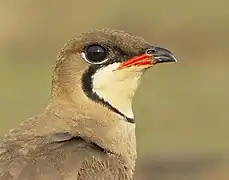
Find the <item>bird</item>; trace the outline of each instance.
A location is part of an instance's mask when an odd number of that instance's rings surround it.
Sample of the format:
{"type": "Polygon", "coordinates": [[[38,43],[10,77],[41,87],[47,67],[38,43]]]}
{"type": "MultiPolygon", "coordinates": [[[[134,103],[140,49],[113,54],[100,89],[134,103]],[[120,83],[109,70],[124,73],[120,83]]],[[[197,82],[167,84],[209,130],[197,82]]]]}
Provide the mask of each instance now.
{"type": "Polygon", "coordinates": [[[132,102],[136,91],[139,86],[142,75],[149,69],[154,66],[165,62],[175,62],[177,61],[172,52],[167,49],[156,46],[149,43],[143,38],[119,29],[97,29],[79,34],[66,43],[59,53],[56,62],[53,73],[50,101],[41,113],[30,118],[22,122],[17,128],[10,130],[4,137],[0,144],[0,180],[48,180],[52,179],[59,180],[132,180],[134,176],[135,164],[137,158],[136,145],[135,126],[136,122],[132,108],[132,102]]]}

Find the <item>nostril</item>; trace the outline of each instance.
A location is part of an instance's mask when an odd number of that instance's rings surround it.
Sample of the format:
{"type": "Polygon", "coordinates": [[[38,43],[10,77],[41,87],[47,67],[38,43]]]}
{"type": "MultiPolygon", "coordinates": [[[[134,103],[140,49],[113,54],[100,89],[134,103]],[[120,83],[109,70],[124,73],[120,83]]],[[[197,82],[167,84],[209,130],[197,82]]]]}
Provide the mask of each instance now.
{"type": "Polygon", "coordinates": [[[153,54],[157,51],[156,50],[151,48],[152,49],[147,49],[146,52],[148,54],[153,54]]]}

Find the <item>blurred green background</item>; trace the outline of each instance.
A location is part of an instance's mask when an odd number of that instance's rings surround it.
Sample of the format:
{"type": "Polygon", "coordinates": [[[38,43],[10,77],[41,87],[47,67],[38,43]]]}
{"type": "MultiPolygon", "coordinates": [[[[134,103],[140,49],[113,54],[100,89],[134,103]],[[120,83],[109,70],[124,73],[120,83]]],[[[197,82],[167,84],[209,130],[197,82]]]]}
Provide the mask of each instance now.
{"type": "Polygon", "coordinates": [[[49,0],[0,0],[0,121],[0,135],[4,134],[10,128],[17,126],[19,122],[37,113],[41,112],[49,100],[52,70],[59,49],[71,38],[79,33],[97,28],[120,28],[143,37],[153,44],[170,49],[180,62],[175,64],[166,64],[160,65],[148,71],[145,75],[134,102],[134,108],[137,119],[137,128],[139,160],[137,166],[136,179],[174,180],[229,180],[229,167],[228,163],[229,155],[229,60],[229,1],[224,0],[212,1],[202,0],[184,1],[180,0],[168,1],[143,1],[131,0],[101,1],[57,0],[53,1],[49,0]]]}

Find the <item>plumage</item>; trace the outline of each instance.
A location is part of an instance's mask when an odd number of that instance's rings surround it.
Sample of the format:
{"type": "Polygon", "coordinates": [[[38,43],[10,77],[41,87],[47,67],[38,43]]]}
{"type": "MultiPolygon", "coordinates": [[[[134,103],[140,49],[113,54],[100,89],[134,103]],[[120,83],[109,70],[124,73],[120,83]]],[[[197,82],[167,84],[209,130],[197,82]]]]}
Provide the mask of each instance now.
{"type": "MultiPolygon", "coordinates": [[[[160,52],[147,42],[141,38],[120,30],[103,29],[80,34],[68,42],[60,52],[54,69],[52,85],[52,96],[48,105],[42,113],[27,120],[20,124],[18,128],[10,131],[5,137],[0,145],[0,180],[47,180],[51,179],[60,180],[116,180],[131,180],[133,178],[136,156],[135,122],[132,110],[132,101],[135,92],[140,82],[141,75],[145,72],[145,70],[159,62],[156,55],[160,55],[160,60],[166,61],[175,61],[175,59],[169,51],[164,49],[160,52]],[[133,62],[127,60],[139,57],[153,47],[152,55],[147,55],[147,61],[140,60],[142,64],[137,64],[133,65],[133,62]],[[93,61],[88,61],[87,57],[92,57],[96,54],[99,57],[104,57],[103,61],[98,61],[98,58],[93,61]],[[127,61],[132,63],[132,65],[127,63],[127,61]]],[[[140,61],[134,59],[135,63],[140,61]]]]}

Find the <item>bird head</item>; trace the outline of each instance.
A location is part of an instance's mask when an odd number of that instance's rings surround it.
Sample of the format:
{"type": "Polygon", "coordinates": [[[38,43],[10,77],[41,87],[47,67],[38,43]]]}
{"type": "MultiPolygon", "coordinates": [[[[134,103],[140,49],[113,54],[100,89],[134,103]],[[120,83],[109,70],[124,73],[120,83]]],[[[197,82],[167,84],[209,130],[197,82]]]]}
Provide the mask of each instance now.
{"type": "Polygon", "coordinates": [[[88,100],[92,102],[108,109],[122,117],[129,122],[134,122],[134,118],[132,110],[132,100],[141,78],[142,74],[148,69],[160,63],[169,62],[176,62],[176,60],[172,53],[168,50],[160,47],[153,46],[142,38],[120,30],[102,29],[104,30],[96,30],[79,35],[68,42],[60,52],[54,73],[53,84],[53,97],[58,97],[70,101],[80,103],[80,101],[88,100]]]}

